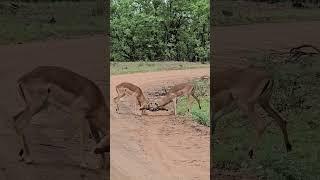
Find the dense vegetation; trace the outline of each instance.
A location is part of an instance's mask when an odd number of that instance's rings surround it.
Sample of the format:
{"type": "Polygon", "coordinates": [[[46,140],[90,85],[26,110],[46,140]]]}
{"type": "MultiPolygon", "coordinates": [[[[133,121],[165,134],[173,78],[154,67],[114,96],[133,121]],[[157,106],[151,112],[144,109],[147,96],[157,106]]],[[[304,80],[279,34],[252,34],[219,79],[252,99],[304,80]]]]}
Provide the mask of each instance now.
{"type": "Polygon", "coordinates": [[[209,41],[209,0],[112,0],[111,9],[112,47],[112,60],[115,61],[182,61],[203,62],[208,61],[209,41]]]}

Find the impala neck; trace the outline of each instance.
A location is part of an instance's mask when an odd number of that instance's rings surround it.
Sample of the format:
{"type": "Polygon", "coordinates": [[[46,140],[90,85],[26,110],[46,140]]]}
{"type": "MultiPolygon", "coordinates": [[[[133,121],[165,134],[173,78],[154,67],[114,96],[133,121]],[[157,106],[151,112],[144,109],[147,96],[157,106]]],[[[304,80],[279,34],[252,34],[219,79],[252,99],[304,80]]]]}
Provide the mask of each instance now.
{"type": "Polygon", "coordinates": [[[165,106],[166,105],[170,103],[171,101],[172,103],[172,101],[176,96],[173,94],[169,94],[165,96],[160,99],[157,103],[159,107],[165,106]]]}

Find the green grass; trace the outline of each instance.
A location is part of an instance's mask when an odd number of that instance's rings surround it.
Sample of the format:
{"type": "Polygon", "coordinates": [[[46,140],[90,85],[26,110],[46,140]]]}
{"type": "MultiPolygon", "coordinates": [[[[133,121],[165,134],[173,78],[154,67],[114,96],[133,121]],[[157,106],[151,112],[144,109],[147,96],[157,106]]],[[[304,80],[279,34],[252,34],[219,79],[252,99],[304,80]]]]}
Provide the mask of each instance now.
{"type": "Polygon", "coordinates": [[[319,8],[315,7],[306,8],[300,9],[292,8],[289,3],[277,3],[273,4],[261,3],[257,3],[249,1],[224,1],[220,0],[215,2],[215,24],[219,26],[234,25],[247,24],[258,23],[281,22],[303,21],[307,21],[320,20],[320,13],[319,8]],[[225,16],[222,11],[230,13],[225,13],[225,16]]]}
{"type": "MultiPolygon", "coordinates": [[[[291,64],[293,63],[279,65],[271,63],[264,57],[254,59],[260,63],[264,63],[267,68],[273,75],[276,81],[275,92],[273,96],[272,103],[277,110],[282,110],[281,115],[288,120],[288,131],[290,140],[293,146],[293,151],[286,153],[281,131],[275,123],[268,127],[267,130],[259,144],[255,159],[251,160],[248,157],[248,150],[253,141],[254,133],[254,129],[248,119],[240,117],[237,111],[220,120],[217,125],[217,135],[219,136],[220,144],[215,144],[214,158],[216,167],[222,169],[229,169],[238,170],[244,173],[254,174],[262,179],[285,180],[298,180],[302,179],[315,180],[319,179],[320,169],[320,123],[319,119],[320,111],[320,98],[319,94],[320,90],[319,72],[320,68],[319,56],[302,58],[300,63],[291,64]]],[[[267,118],[268,122],[272,119],[267,118]]]]}
{"type": "Polygon", "coordinates": [[[14,43],[48,39],[49,38],[67,38],[75,36],[96,34],[105,32],[105,22],[103,16],[94,16],[96,6],[95,2],[57,2],[53,3],[49,2],[29,3],[18,3],[20,7],[15,14],[9,11],[9,2],[0,2],[0,44],[14,43]],[[52,15],[54,16],[57,22],[53,24],[48,23],[52,15]]]}
{"type": "Polygon", "coordinates": [[[176,62],[172,61],[168,62],[149,62],[139,61],[137,62],[111,62],[110,67],[111,75],[124,74],[132,73],[145,72],[163,71],[168,70],[179,70],[197,68],[209,68],[209,64],[205,64],[188,62],[176,62]]]}
{"type": "Polygon", "coordinates": [[[209,94],[210,86],[208,80],[197,80],[199,81],[194,81],[194,82],[196,89],[195,93],[198,98],[199,98],[201,106],[200,110],[199,107],[196,101],[194,99],[191,108],[191,114],[187,112],[188,106],[187,97],[184,97],[178,100],[177,110],[177,114],[180,115],[185,116],[189,116],[194,120],[200,124],[207,126],[211,125],[210,124],[209,116],[210,104],[210,98],[209,94]]]}

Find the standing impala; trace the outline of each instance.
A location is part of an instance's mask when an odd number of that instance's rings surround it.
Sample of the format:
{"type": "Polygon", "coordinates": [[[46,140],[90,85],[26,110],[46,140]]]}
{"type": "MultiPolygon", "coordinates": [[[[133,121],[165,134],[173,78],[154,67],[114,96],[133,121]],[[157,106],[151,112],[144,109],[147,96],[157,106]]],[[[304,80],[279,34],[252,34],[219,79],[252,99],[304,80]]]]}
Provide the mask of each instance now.
{"type": "MultiPolygon", "coordinates": [[[[246,68],[234,68],[224,71],[214,71],[213,91],[214,93],[212,98],[214,106],[213,109],[215,114],[221,111],[221,115],[213,120],[215,126],[217,120],[226,114],[232,111],[237,107],[245,113],[247,114],[250,120],[254,124],[256,134],[254,143],[248,152],[251,159],[258,143],[268,124],[259,115],[256,111],[255,105],[260,105],[276,122],[282,131],[283,136],[287,151],[291,151],[292,147],[288,137],[287,128],[286,129],[287,122],[274,110],[270,104],[270,100],[274,86],[274,82],[270,75],[261,68],[250,66],[246,68]]],[[[214,130],[216,127],[210,127],[214,130]]]]}
{"type": "Polygon", "coordinates": [[[175,117],[177,114],[176,110],[177,102],[177,98],[183,96],[187,96],[188,102],[188,112],[190,112],[191,108],[191,96],[196,100],[199,106],[199,109],[201,109],[200,101],[199,100],[195,95],[194,93],[195,89],[193,84],[188,82],[189,83],[184,83],[178,84],[174,86],[167,92],[166,96],[165,96],[158,101],[153,104],[150,105],[150,107],[145,107],[148,108],[153,111],[158,110],[167,110],[163,107],[166,105],[172,102],[173,103],[174,113],[175,117]]]}
{"type": "Polygon", "coordinates": [[[149,101],[144,95],[140,87],[137,86],[131,83],[126,82],[122,82],[124,83],[121,83],[116,86],[117,95],[118,96],[114,98],[114,101],[116,105],[116,112],[120,111],[119,110],[119,103],[120,99],[127,95],[128,96],[133,96],[136,100],[135,104],[134,105],[134,113],[137,115],[139,115],[137,106],[140,106],[140,110],[142,110],[141,115],[145,114],[145,110],[148,109],[149,109],[149,101]]]}
{"type": "MultiPolygon", "coordinates": [[[[81,149],[80,147],[81,160],[80,167],[86,167],[87,165],[85,154],[85,144],[87,141],[88,131],[87,133],[88,126],[96,142],[99,143],[101,138],[106,136],[106,105],[104,97],[99,88],[93,82],[86,78],[62,67],[46,66],[42,66],[36,68],[32,71],[22,76],[17,83],[18,91],[26,106],[24,110],[13,117],[13,126],[17,134],[21,140],[22,149],[20,151],[21,160],[25,160],[26,163],[32,163],[30,151],[24,131],[26,127],[30,124],[32,117],[41,111],[48,105],[55,105],[68,110],[71,113],[72,119],[80,125],[80,139],[81,149]]],[[[105,161],[105,155],[101,153],[101,160],[99,166],[103,168],[105,161]]]]}

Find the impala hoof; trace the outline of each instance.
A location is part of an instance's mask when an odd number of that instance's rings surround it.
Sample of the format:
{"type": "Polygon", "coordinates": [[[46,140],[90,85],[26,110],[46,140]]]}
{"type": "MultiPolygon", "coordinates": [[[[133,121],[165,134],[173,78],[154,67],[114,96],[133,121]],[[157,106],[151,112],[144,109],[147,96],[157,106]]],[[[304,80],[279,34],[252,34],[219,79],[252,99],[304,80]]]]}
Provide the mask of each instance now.
{"type": "Polygon", "coordinates": [[[24,150],[22,149],[20,149],[19,154],[18,152],[19,156],[23,156],[24,150]]]}
{"type": "Polygon", "coordinates": [[[251,160],[252,158],[253,160],[253,150],[250,150],[248,154],[251,160]]]}
{"type": "Polygon", "coordinates": [[[287,153],[288,151],[289,153],[292,149],[292,145],[290,143],[286,144],[287,153]]]}

